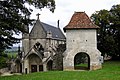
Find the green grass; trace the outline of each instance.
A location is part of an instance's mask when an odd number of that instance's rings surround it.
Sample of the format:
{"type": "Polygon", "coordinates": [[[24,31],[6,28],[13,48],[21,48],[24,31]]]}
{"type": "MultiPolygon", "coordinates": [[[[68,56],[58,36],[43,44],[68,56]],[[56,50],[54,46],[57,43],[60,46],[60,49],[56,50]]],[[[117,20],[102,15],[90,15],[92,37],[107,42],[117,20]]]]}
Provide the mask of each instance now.
{"type": "Polygon", "coordinates": [[[24,75],[14,76],[16,75],[12,76],[0,77],[0,80],[120,80],[120,62],[118,61],[114,62],[116,61],[108,61],[109,62],[105,62],[103,65],[103,69],[92,71],[51,71],[45,72],[33,73],[24,75]]]}
{"type": "Polygon", "coordinates": [[[80,64],[74,65],[79,67],[80,66],[82,66],[87,67],[88,65],[88,63],[82,63],[80,64]]]}
{"type": "Polygon", "coordinates": [[[75,65],[75,69],[77,70],[81,69],[79,70],[88,70],[88,63],[83,63],[75,65]]]}

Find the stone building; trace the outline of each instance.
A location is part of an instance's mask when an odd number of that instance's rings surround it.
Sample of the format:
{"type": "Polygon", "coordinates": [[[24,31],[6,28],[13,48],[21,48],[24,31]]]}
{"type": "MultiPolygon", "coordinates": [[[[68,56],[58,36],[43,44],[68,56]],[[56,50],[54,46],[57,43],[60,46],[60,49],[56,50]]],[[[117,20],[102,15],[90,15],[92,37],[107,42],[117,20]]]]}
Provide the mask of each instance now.
{"type": "MultiPolygon", "coordinates": [[[[38,15],[38,19],[37,19],[35,24],[30,32],[30,33],[23,33],[22,42],[22,52],[18,54],[20,56],[16,59],[15,63],[16,61],[16,71],[14,72],[18,72],[27,73],[36,72],[52,70],[53,66],[53,61],[54,63],[53,59],[57,52],[57,47],[61,44],[65,44],[65,37],[63,33],[62,32],[59,27],[59,23],[58,22],[58,27],[55,27],[48,24],[44,23],[39,20],[39,16],[38,15]]],[[[28,31],[29,32],[29,29],[25,29],[28,31]]]]}
{"type": "Polygon", "coordinates": [[[97,36],[96,38],[97,34],[96,31],[99,27],[94,24],[89,18],[86,14],[85,12],[75,12],[72,17],[70,21],[67,26],[64,27],[64,31],[66,32],[66,51],[64,52],[63,65],[64,70],[74,70],[75,68],[75,62],[78,55],[78,59],[81,54],[85,54],[87,59],[86,59],[88,63],[88,69],[90,70],[94,70],[102,68],[102,64],[101,63],[103,60],[101,54],[101,53],[97,48],[97,36]]]}
{"type": "MultiPolygon", "coordinates": [[[[15,61],[16,64],[13,65],[17,66],[14,68],[15,72],[29,73],[33,72],[46,71],[54,69],[58,70],[62,68],[64,69],[62,70],[71,70],[80,69],[76,67],[77,62],[78,63],[87,63],[87,69],[92,70],[100,69],[102,68],[103,56],[102,58],[101,53],[97,48],[97,34],[96,32],[99,27],[94,24],[89,18],[86,14],[85,12],[75,12],[72,17],[70,21],[67,26],[64,27],[64,31],[66,32],[66,38],[60,29],[58,23],[58,28],[42,22],[39,19],[39,15],[38,18],[30,33],[25,33],[23,34],[22,41],[22,52],[19,51],[18,57],[15,61]],[[60,68],[55,68],[58,67],[60,68]],[[65,45],[66,43],[66,47],[65,45]]],[[[28,31],[29,32],[29,29],[25,29],[28,31]]]]}

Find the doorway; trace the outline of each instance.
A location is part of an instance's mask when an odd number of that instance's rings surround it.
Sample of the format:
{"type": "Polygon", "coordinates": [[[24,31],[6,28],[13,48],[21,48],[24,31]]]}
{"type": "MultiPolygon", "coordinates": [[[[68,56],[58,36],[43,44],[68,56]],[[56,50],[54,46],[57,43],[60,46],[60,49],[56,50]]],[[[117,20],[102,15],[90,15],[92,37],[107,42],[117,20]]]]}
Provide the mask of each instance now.
{"type": "Polygon", "coordinates": [[[54,68],[52,68],[53,66],[53,61],[51,59],[49,62],[48,60],[47,66],[47,70],[50,71],[54,68]]]}
{"type": "Polygon", "coordinates": [[[37,65],[31,65],[31,72],[37,72],[37,65]]]}
{"type": "Polygon", "coordinates": [[[83,52],[79,52],[81,53],[77,53],[74,58],[74,69],[77,70],[89,70],[90,68],[90,58],[88,54],[83,52]]]}
{"type": "Polygon", "coordinates": [[[43,71],[43,65],[39,65],[39,71],[43,71]]]}

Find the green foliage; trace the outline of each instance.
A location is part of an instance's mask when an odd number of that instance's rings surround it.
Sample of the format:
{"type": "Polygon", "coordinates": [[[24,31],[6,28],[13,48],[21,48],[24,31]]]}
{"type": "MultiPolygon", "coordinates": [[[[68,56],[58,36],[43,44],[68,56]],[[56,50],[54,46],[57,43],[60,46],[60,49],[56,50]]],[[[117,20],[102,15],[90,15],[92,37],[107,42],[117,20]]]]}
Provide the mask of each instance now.
{"type": "Polygon", "coordinates": [[[105,62],[103,65],[103,69],[99,70],[91,71],[53,71],[43,72],[35,73],[27,74],[16,76],[16,75],[14,76],[0,77],[0,80],[120,80],[120,62],[108,61],[109,62],[105,62]]]}
{"type": "Polygon", "coordinates": [[[2,52],[0,55],[0,69],[3,68],[7,67],[8,65],[8,63],[7,62],[13,58],[16,58],[17,52],[18,51],[4,51],[6,52],[2,52]]]}
{"type": "Polygon", "coordinates": [[[29,9],[27,5],[26,7],[26,4],[34,6],[36,8],[40,9],[46,7],[50,9],[50,11],[54,12],[55,6],[55,1],[53,0],[1,0],[0,3],[0,52],[3,52],[7,47],[8,49],[8,47],[13,45],[13,43],[18,43],[20,39],[18,39],[12,36],[15,34],[17,34],[17,35],[21,33],[21,32],[25,33],[29,32],[28,29],[28,25],[32,24],[32,21],[34,20],[30,19],[31,12],[33,11],[30,7],[29,9]]]}
{"type": "Polygon", "coordinates": [[[85,61],[88,61],[88,57],[86,53],[78,53],[75,57],[74,61],[75,65],[77,65],[83,63],[88,63],[85,61]]]}
{"type": "Polygon", "coordinates": [[[1,53],[0,56],[0,69],[3,68],[5,68],[7,65],[6,61],[8,60],[8,55],[4,53],[1,53]]]}
{"type": "Polygon", "coordinates": [[[77,71],[77,69],[80,70],[88,70],[89,68],[90,63],[89,65],[89,63],[90,59],[89,61],[89,57],[86,53],[80,52],[82,53],[78,53],[75,57],[74,60],[74,64],[75,66],[74,67],[77,71]]]}
{"type": "Polygon", "coordinates": [[[53,64],[53,70],[58,70],[56,71],[60,70],[58,71],[63,70],[63,53],[66,49],[66,44],[59,44],[56,50],[56,53],[53,57],[53,62],[54,66],[53,64]]]}
{"type": "Polygon", "coordinates": [[[9,52],[5,52],[8,56],[9,59],[14,58],[16,58],[18,51],[7,51],[9,52]]]}
{"type": "Polygon", "coordinates": [[[106,54],[113,57],[114,58],[115,58],[119,57],[118,60],[120,57],[120,52],[119,54],[120,50],[120,46],[119,48],[120,44],[120,5],[114,5],[109,11],[107,10],[102,10],[95,12],[97,13],[92,14],[91,18],[95,23],[97,25],[101,28],[99,29],[98,30],[98,48],[102,53],[103,56],[106,54]]]}

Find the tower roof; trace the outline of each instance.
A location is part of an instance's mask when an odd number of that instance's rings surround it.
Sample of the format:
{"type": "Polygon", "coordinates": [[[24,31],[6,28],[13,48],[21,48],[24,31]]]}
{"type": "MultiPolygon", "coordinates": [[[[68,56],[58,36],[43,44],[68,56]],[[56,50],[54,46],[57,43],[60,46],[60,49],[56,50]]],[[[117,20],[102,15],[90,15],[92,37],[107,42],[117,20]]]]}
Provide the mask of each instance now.
{"type": "Polygon", "coordinates": [[[75,12],[72,17],[69,23],[67,23],[69,24],[64,27],[64,31],[67,29],[93,29],[100,28],[92,22],[85,12],[75,12]]]}

